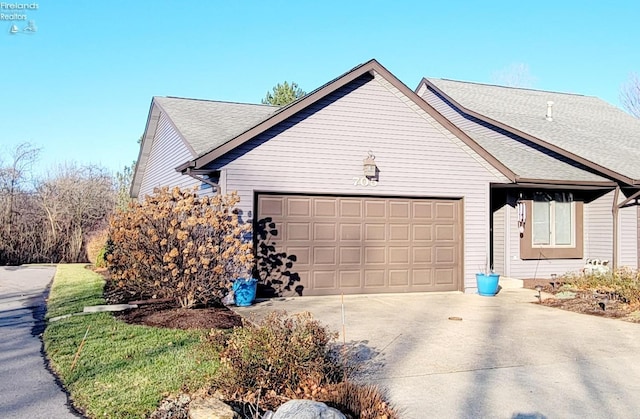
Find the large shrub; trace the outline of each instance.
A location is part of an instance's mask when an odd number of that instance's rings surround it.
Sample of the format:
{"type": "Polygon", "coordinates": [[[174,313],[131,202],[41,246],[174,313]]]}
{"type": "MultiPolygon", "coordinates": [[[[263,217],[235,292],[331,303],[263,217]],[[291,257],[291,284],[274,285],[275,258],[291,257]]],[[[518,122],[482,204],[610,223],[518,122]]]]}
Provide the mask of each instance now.
{"type": "Polygon", "coordinates": [[[253,262],[252,247],[247,235],[251,228],[250,224],[242,224],[234,208],[239,201],[237,194],[219,195],[212,197],[198,196],[196,189],[187,190],[162,188],[156,190],[141,203],[133,202],[126,211],[117,211],[111,220],[109,233],[110,239],[107,261],[114,285],[128,292],[130,297],[176,298],[184,308],[220,301],[228,292],[234,279],[248,274],[253,262]]]}
{"type": "Polygon", "coordinates": [[[224,394],[231,399],[238,399],[248,402],[261,401],[263,407],[273,408],[278,406],[281,402],[295,396],[301,387],[316,387],[336,380],[341,374],[341,370],[332,357],[328,345],[337,336],[311,317],[311,313],[302,313],[290,316],[281,311],[274,311],[258,322],[245,324],[244,328],[236,328],[229,336],[222,331],[212,331],[211,340],[220,350],[221,368],[215,383],[224,394]]]}

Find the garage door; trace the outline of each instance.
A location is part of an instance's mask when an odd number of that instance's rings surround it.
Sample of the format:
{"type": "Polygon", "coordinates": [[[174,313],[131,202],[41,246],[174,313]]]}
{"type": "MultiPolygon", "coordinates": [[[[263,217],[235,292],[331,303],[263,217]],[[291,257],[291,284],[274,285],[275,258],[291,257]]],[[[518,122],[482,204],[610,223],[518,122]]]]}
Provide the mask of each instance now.
{"type": "Polygon", "coordinates": [[[433,291],[450,291],[459,289],[462,276],[462,221],[460,200],[322,196],[259,194],[257,198],[257,219],[271,217],[277,226],[278,234],[274,239],[278,248],[297,258],[292,270],[300,275],[304,295],[317,295],[433,291]]]}

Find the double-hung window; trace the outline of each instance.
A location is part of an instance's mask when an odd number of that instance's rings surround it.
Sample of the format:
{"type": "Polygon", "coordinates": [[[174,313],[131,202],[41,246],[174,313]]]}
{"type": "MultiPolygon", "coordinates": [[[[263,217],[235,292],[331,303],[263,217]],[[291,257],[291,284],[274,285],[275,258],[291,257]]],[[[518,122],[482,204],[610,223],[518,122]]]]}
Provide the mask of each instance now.
{"type": "Polygon", "coordinates": [[[573,194],[569,192],[562,192],[544,191],[534,193],[530,200],[524,201],[527,215],[524,231],[520,239],[520,253],[521,259],[562,259],[583,258],[583,202],[574,200],[573,194]]]}
{"type": "Polygon", "coordinates": [[[575,246],[575,204],[571,193],[556,193],[552,195],[544,193],[537,193],[534,197],[532,205],[532,247],[570,247],[575,246]]]}

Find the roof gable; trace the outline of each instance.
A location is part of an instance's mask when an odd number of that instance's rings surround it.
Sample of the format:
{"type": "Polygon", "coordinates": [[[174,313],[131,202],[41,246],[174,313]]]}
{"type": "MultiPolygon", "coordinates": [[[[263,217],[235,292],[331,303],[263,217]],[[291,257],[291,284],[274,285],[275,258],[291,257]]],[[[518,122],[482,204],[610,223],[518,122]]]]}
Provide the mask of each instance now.
{"type": "Polygon", "coordinates": [[[637,183],[640,178],[640,165],[636,165],[640,158],[640,121],[600,99],[595,97],[572,94],[488,85],[440,79],[423,79],[422,83],[442,95],[463,112],[474,117],[515,134],[610,177],[630,184],[637,183]],[[546,118],[548,102],[553,102],[551,121],[546,118]]]}
{"type": "Polygon", "coordinates": [[[315,90],[273,113],[257,124],[231,140],[219,146],[176,168],[179,171],[184,171],[201,168],[271,128],[295,114],[319,101],[331,93],[362,77],[372,77],[376,74],[381,76],[422,109],[432,116],[447,129],[485,159],[501,173],[509,179],[514,181],[514,174],[504,165],[484,150],[467,135],[440,114],[378,62],[374,59],[357,66],[315,90]]]}

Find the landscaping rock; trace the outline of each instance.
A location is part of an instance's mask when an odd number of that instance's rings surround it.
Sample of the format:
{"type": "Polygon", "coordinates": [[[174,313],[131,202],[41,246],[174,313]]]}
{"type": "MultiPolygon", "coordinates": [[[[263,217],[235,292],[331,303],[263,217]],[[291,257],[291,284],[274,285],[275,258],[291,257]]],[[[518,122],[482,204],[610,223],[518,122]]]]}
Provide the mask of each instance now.
{"type": "Polygon", "coordinates": [[[189,408],[189,412],[188,419],[235,419],[239,418],[236,412],[228,405],[222,401],[216,398],[207,398],[205,399],[199,399],[191,401],[189,408]]]}
{"type": "Polygon", "coordinates": [[[112,312],[123,311],[139,307],[137,305],[127,304],[114,304],[112,305],[102,305],[88,306],[84,307],[83,312],[88,313],[108,312],[112,312]]]}
{"type": "Polygon", "coordinates": [[[323,403],[310,400],[290,400],[279,407],[272,417],[274,419],[346,419],[345,415],[336,409],[330,407],[323,403]]]}

